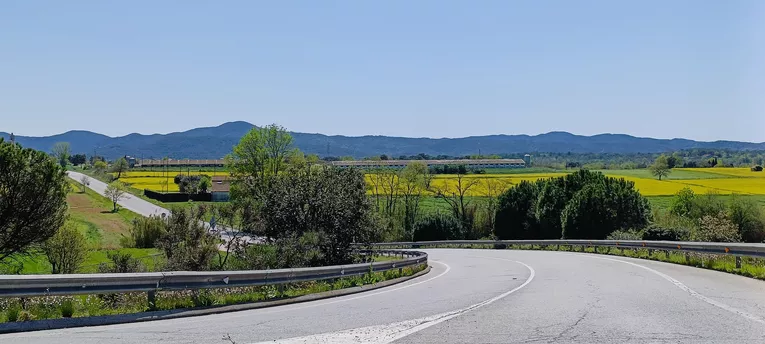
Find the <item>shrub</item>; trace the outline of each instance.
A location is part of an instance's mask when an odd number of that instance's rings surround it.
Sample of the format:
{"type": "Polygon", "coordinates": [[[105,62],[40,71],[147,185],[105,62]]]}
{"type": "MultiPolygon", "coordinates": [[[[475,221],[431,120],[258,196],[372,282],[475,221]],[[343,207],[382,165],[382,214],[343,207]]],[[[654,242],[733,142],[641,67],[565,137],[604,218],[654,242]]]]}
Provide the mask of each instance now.
{"type": "Polygon", "coordinates": [[[684,241],[690,239],[690,230],[686,228],[670,227],[665,227],[657,224],[653,224],[646,228],[643,232],[642,240],[653,240],[676,241],[684,241]]]}
{"type": "Polygon", "coordinates": [[[18,312],[17,320],[15,321],[19,322],[23,322],[28,321],[35,320],[36,317],[30,312],[28,311],[22,310],[18,312]]]}
{"type": "Polygon", "coordinates": [[[14,305],[7,309],[6,312],[7,321],[10,322],[14,322],[18,321],[19,315],[21,311],[20,307],[16,305],[14,305]]]}
{"type": "Polygon", "coordinates": [[[445,240],[460,239],[459,236],[462,231],[462,224],[454,216],[447,214],[436,213],[424,217],[415,224],[414,241],[422,241],[445,240]]]}
{"type": "Polygon", "coordinates": [[[642,240],[643,236],[641,232],[632,230],[617,230],[608,235],[606,239],[609,240],[642,240]]]}
{"type": "Polygon", "coordinates": [[[167,270],[202,271],[209,270],[211,261],[218,249],[219,238],[209,233],[203,222],[204,213],[198,209],[189,210],[180,208],[172,210],[167,220],[166,231],[156,243],[157,247],[163,250],[167,259],[167,270]]]}
{"type": "Polygon", "coordinates": [[[735,224],[726,218],[724,213],[720,213],[716,216],[706,215],[700,219],[698,228],[692,235],[692,239],[695,241],[712,242],[736,242],[741,241],[741,237],[735,224]]]}
{"type": "Polygon", "coordinates": [[[70,318],[73,316],[74,312],[74,304],[73,300],[69,299],[67,299],[62,302],[60,306],[61,316],[65,318],[70,318]]]}
{"type": "Polygon", "coordinates": [[[85,237],[76,227],[72,222],[67,221],[58,231],[55,235],[46,241],[43,245],[43,251],[51,265],[53,274],[69,274],[74,273],[85,260],[87,256],[88,250],[85,237]]]}
{"type": "Polygon", "coordinates": [[[99,264],[98,269],[100,273],[126,273],[143,272],[145,269],[141,261],[133,257],[129,253],[113,252],[107,252],[107,256],[111,263],[103,263],[99,264]]]}
{"type": "Polygon", "coordinates": [[[148,248],[155,248],[157,240],[165,234],[165,223],[163,219],[159,217],[153,216],[151,217],[143,217],[135,219],[129,232],[129,236],[121,238],[123,247],[148,248]]]}
{"type": "Polygon", "coordinates": [[[728,207],[727,217],[732,223],[736,225],[738,230],[742,237],[743,241],[748,242],[762,242],[765,238],[765,218],[761,209],[757,203],[752,200],[734,196],[731,200],[728,207]]]}
{"type": "Polygon", "coordinates": [[[751,171],[758,172],[759,172],[763,171],[763,167],[759,165],[754,165],[756,166],[751,167],[751,171]]]}
{"type": "Polygon", "coordinates": [[[601,182],[597,182],[587,185],[578,192],[574,196],[567,204],[561,216],[564,238],[581,239],[604,239],[614,231],[639,228],[644,228],[651,220],[650,207],[647,200],[634,189],[634,183],[622,179],[606,178],[601,182]]]}

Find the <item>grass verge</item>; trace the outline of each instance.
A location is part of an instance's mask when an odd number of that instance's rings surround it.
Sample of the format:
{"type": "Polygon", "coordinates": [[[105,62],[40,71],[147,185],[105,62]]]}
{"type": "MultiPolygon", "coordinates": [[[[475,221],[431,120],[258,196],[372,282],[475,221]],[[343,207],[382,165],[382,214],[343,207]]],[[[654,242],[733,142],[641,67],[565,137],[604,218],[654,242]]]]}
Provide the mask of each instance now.
{"type": "MultiPolygon", "coordinates": [[[[403,268],[400,273],[397,269],[381,272],[371,272],[364,275],[343,278],[332,281],[319,281],[295,283],[278,286],[273,285],[267,286],[175,291],[156,291],[155,310],[169,310],[198,307],[219,306],[292,298],[304,295],[373,284],[387,280],[414,275],[426,268],[425,264],[403,268]]],[[[28,298],[10,298],[0,299],[0,323],[9,322],[62,318],[65,314],[70,317],[81,317],[135,313],[149,311],[146,293],[125,293],[119,294],[69,296],[55,296],[28,298]]]]}

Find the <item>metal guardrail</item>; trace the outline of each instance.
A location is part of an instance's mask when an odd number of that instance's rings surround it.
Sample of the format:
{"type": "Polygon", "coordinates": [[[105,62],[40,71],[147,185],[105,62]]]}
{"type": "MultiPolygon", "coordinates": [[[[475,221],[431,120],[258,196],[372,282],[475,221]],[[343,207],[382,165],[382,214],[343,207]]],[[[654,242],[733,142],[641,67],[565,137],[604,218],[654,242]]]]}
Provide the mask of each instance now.
{"type": "Polygon", "coordinates": [[[154,292],[165,290],[188,290],[216,288],[273,285],[281,285],[290,283],[334,279],[362,275],[371,271],[377,272],[403,268],[427,263],[428,257],[426,253],[414,251],[374,251],[383,254],[401,256],[402,259],[356,264],[306,268],[263,270],[241,271],[217,271],[193,272],[189,271],[137,273],[43,275],[0,275],[0,297],[27,297],[57,295],[95,294],[108,293],[149,292],[149,302],[153,304],[154,292]]]}
{"type": "Polygon", "coordinates": [[[565,240],[460,240],[438,241],[404,242],[376,243],[372,247],[403,248],[415,248],[454,245],[529,245],[548,246],[555,245],[579,247],[609,247],[673,251],[691,252],[756,257],[765,257],[765,244],[753,243],[733,243],[699,242],[657,241],[633,240],[565,240]]]}

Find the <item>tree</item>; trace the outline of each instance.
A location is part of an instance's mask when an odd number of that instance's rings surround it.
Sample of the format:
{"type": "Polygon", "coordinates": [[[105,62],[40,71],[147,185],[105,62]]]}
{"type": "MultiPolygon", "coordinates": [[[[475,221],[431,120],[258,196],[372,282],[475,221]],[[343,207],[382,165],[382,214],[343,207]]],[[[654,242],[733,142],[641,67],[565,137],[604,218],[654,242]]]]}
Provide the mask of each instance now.
{"type": "Polygon", "coordinates": [[[210,189],[212,185],[211,178],[206,175],[202,175],[198,183],[198,191],[203,193],[207,193],[210,189]]]}
{"type": "Polygon", "coordinates": [[[118,159],[113,163],[111,168],[111,172],[116,173],[117,173],[117,175],[116,179],[120,178],[122,173],[127,172],[129,168],[129,165],[127,161],[124,157],[118,159]]]}
{"type": "Polygon", "coordinates": [[[262,128],[254,128],[244,135],[238,144],[233,147],[233,152],[226,157],[226,165],[232,176],[232,198],[247,197],[260,198],[273,177],[279,174],[285,167],[287,159],[296,152],[292,148],[293,140],[290,134],[282,127],[273,124],[262,128]]]}
{"type": "Polygon", "coordinates": [[[759,205],[751,199],[739,197],[734,195],[731,200],[728,207],[727,217],[733,224],[737,226],[738,231],[741,235],[743,241],[756,243],[765,241],[765,218],[759,205]]]}
{"type": "Polygon", "coordinates": [[[52,274],[68,274],[75,273],[80,266],[86,259],[88,251],[86,240],[83,234],[79,232],[75,225],[70,222],[68,222],[63,226],[50,238],[43,244],[42,249],[52,267],[52,274]]]}
{"type": "Polygon", "coordinates": [[[22,149],[20,145],[9,143],[0,138],[0,261],[12,255],[23,252],[42,243],[52,236],[64,223],[67,209],[66,198],[68,187],[67,177],[63,169],[48,154],[30,149],[22,149]]]}
{"type": "Polygon", "coordinates": [[[429,178],[429,173],[427,165],[421,162],[412,162],[399,172],[399,178],[402,187],[402,195],[404,203],[404,231],[410,239],[412,239],[414,226],[420,211],[420,204],[423,194],[427,187],[426,182],[429,178]]]}
{"type": "Polygon", "coordinates": [[[263,234],[270,242],[275,243],[286,258],[290,256],[288,250],[301,249],[313,252],[312,259],[292,262],[291,264],[328,265],[352,263],[354,250],[353,243],[369,243],[378,238],[378,233],[373,220],[372,204],[367,196],[364,174],[358,169],[341,169],[328,166],[317,166],[313,168],[306,168],[301,171],[277,176],[266,191],[261,214],[263,234]]]}
{"type": "Polygon", "coordinates": [[[670,175],[671,169],[669,166],[668,159],[666,155],[660,155],[649,168],[651,174],[661,180],[661,178],[670,175]]]}
{"type": "Polygon", "coordinates": [[[614,231],[621,230],[641,229],[648,225],[651,218],[650,207],[647,200],[634,189],[634,183],[626,180],[605,177],[602,182],[590,183],[580,190],[567,204],[561,216],[564,239],[604,239],[614,231]]]}
{"type": "Polygon", "coordinates": [[[68,142],[56,142],[52,148],[53,155],[59,163],[61,167],[66,168],[70,154],[70,146],[68,142]]]}
{"type": "MultiPolygon", "coordinates": [[[[505,240],[534,239],[539,239],[543,238],[542,234],[539,230],[539,225],[535,214],[536,204],[540,190],[540,186],[545,183],[524,181],[513,187],[507,190],[498,197],[498,204],[495,219],[495,234],[498,239],[505,240]]],[[[559,233],[555,239],[561,238],[559,233]]]]}
{"type": "MultiPolygon", "coordinates": [[[[454,183],[449,182],[438,185],[432,185],[436,197],[445,201],[451,209],[453,216],[461,222],[463,230],[467,232],[472,229],[474,220],[475,211],[475,207],[471,205],[471,201],[466,197],[470,190],[480,183],[478,178],[468,178],[464,174],[460,173],[455,176],[456,182],[454,183]]],[[[468,233],[464,233],[463,239],[469,239],[468,233]]]]}
{"type": "Polygon", "coordinates": [[[204,209],[200,207],[193,209],[173,209],[165,223],[166,229],[162,237],[157,241],[156,246],[162,250],[167,258],[167,269],[179,271],[204,271],[209,270],[210,264],[218,249],[219,239],[208,231],[204,224],[204,209]]]}
{"type": "Polygon", "coordinates": [[[108,185],[104,193],[107,198],[113,202],[113,212],[117,212],[117,203],[124,198],[126,193],[126,189],[123,183],[119,181],[114,181],[108,185]]]}
{"type": "Polygon", "coordinates": [[[100,273],[133,273],[145,271],[145,267],[141,262],[141,261],[135,258],[130,253],[112,252],[107,252],[107,257],[112,263],[99,263],[98,269],[100,273]]]}
{"type": "Polygon", "coordinates": [[[94,171],[95,173],[100,174],[105,172],[108,166],[107,165],[103,160],[96,160],[93,164],[94,171]]]}
{"type": "Polygon", "coordinates": [[[482,196],[484,196],[480,209],[479,215],[480,215],[478,223],[483,224],[479,228],[481,232],[481,236],[491,235],[495,235],[494,231],[496,223],[496,214],[499,207],[499,196],[508,188],[509,181],[497,178],[482,178],[480,187],[482,196]]]}
{"type": "Polygon", "coordinates": [[[87,161],[86,156],[83,154],[77,154],[70,156],[68,159],[71,164],[72,162],[72,165],[82,165],[86,163],[87,161]]]}
{"type": "Polygon", "coordinates": [[[88,176],[84,175],[82,175],[79,181],[80,183],[81,193],[85,193],[86,189],[90,184],[90,180],[88,176]]]}

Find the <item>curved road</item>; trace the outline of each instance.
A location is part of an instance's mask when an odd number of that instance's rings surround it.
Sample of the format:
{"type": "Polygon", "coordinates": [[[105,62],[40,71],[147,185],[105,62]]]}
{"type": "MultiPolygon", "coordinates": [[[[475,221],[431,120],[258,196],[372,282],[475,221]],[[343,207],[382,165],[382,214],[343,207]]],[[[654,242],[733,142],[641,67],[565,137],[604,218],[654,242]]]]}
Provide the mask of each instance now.
{"type": "Polygon", "coordinates": [[[433,249],[428,251],[433,268],[430,273],[404,283],[370,292],[330,299],[270,308],[190,318],[130,324],[0,335],[2,343],[230,343],[222,338],[227,335],[237,344],[266,342],[285,343],[667,343],[764,343],[765,337],[765,283],[744,277],[707,270],[644,260],[569,252],[433,249]]]}

